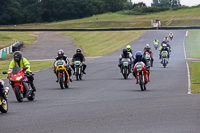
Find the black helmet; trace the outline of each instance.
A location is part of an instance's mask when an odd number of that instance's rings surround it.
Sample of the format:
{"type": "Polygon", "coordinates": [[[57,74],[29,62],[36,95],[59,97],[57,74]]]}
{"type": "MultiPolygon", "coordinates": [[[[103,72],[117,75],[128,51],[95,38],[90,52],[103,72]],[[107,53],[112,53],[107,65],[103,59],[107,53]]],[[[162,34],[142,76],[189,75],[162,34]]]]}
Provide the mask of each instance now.
{"type": "Polygon", "coordinates": [[[59,49],[57,53],[58,57],[63,57],[64,55],[64,50],[60,49],[60,51],[59,49]]]}
{"type": "Polygon", "coordinates": [[[22,53],[20,51],[16,51],[13,53],[14,61],[19,62],[22,58],[22,53]]]}
{"type": "Polygon", "coordinates": [[[123,54],[125,57],[126,58],[128,54],[128,50],[127,49],[123,49],[123,54]]]}
{"type": "Polygon", "coordinates": [[[81,49],[79,47],[76,51],[76,53],[81,53],[81,49]]]}

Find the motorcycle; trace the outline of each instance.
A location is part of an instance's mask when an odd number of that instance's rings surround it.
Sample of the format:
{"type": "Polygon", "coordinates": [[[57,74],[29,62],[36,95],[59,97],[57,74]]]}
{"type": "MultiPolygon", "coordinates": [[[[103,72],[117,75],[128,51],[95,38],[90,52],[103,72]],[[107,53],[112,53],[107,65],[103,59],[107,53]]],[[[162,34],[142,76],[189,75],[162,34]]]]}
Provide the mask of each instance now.
{"type": "Polygon", "coordinates": [[[148,80],[148,75],[146,69],[145,68],[145,64],[142,62],[137,62],[134,67],[134,70],[136,75],[136,79],[137,81],[135,82],[139,83],[141,90],[141,91],[145,91],[146,89],[146,83],[147,85],[149,78],[148,80]]]}
{"type": "Polygon", "coordinates": [[[8,109],[8,105],[7,96],[9,92],[9,88],[7,87],[4,89],[3,89],[5,85],[5,82],[2,80],[0,80],[1,84],[2,82],[3,88],[0,88],[0,111],[3,113],[7,113],[8,109]]]}
{"type": "Polygon", "coordinates": [[[82,80],[82,76],[83,74],[82,73],[83,67],[81,62],[79,61],[75,61],[74,65],[75,63],[75,74],[77,82],[78,80],[82,80]]]}
{"type": "MultiPolygon", "coordinates": [[[[11,85],[14,91],[18,102],[23,102],[23,98],[27,98],[29,101],[33,101],[35,98],[35,94],[32,88],[31,89],[31,85],[29,79],[28,80],[27,76],[30,76],[25,73],[25,71],[29,68],[27,67],[21,68],[14,66],[11,72],[12,73],[10,73],[8,78],[11,85]]],[[[8,74],[7,72],[3,72],[3,74],[8,74]]],[[[30,74],[34,75],[33,73],[30,74]]]]}
{"type": "Polygon", "coordinates": [[[158,42],[156,42],[152,45],[154,45],[156,51],[158,48],[158,44],[159,46],[158,42]]]}
{"type": "Polygon", "coordinates": [[[68,88],[69,86],[69,80],[70,78],[67,70],[66,69],[66,64],[64,60],[59,60],[55,62],[56,72],[57,78],[58,76],[58,81],[60,85],[61,89],[68,88]]]}
{"type": "Polygon", "coordinates": [[[168,52],[166,51],[162,51],[161,56],[161,65],[162,63],[164,68],[167,66],[169,58],[168,57],[168,52]]]}
{"type": "Polygon", "coordinates": [[[145,57],[148,63],[149,66],[150,64],[149,68],[151,66],[152,68],[153,65],[150,53],[149,52],[145,52],[145,57]]]}
{"type": "Polygon", "coordinates": [[[173,38],[173,35],[169,35],[170,40],[174,39],[173,38]]]}
{"type": "Polygon", "coordinates": [[[129,58],[123,58],[121,61],[122,65],[121,68],[121,72],[125,80],[126,79],[127,79],[129,74],[131,73],[131,62],[129,58]]]}

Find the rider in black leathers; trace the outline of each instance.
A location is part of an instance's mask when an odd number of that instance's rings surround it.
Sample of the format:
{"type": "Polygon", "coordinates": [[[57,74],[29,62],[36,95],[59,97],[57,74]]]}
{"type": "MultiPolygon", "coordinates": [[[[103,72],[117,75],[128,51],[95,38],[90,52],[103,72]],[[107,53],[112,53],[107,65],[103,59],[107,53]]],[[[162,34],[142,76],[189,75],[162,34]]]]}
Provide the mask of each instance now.
{"type": "Polygon", "coordinates": [[[167,51],[168,53],[168,59],[169,57],[169,53],[170,51],[168,47],[167,48],[167,44],[163,44],[162,48],[160,50],[160,55],[159,53],[160,58],[158,59],[161,59],[161,55],[162,51],[167,51]]]}
{"type": "MultiPolygon", "coordinates": [[[[80,61],[81,62],[83,67],[83,72],[82,70],[83,74],[87,74],[85,73],[86,65],[84,62],[85,62],[85,58],[83,54],[81,53],[81,49],[78,48],[76,51],[76,54],[73,55],[72,64],[71,66],[74,71],[75,71],[74,62],[76,61],[80,61]]],[[[75,74],[75,73],[74,72],[74,74],[75,74]]]]}

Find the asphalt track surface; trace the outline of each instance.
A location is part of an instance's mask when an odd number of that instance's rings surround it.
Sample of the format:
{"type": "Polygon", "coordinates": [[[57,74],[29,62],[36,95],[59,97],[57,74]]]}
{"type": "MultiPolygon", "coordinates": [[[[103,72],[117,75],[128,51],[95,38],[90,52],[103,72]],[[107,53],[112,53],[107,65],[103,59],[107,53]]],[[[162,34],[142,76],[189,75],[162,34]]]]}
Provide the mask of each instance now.
{"type": "MultiPolygon", "coordinates": [[[[159,62],[158,55],[158,51],[153,50],[155,59],[154,66],[151,70],[151,74],[150,77],[151,81],[147,86],[147,91],[141,92],[138,84],[135,84],[135,80],[131,74],[128,80],[124,80],[117,66],[118,62],[118,57],[121,52],[121,50],[107,56],[86,62],[88,66],[86,72],[88,73],[83,77],[83,81],[73,81],[68,89],[61,90],[56,82],[55,83],[56,78],[51,69],[49,69],[36,73],[35,78],[36,78],[35,82],[37,89],[36,96],[36,100],[32,102],[26,100],[22,103],[18,103],[12,90],[10,91],[9,98],[9,112],[6,114],[0,114],[0,118],[1,122],[0,127],[0,132],[5,133],[48,133],[52,132],[57,133],[196,133],[200,132],[200,116],[199,95],[187,95],[188,87],[186,61],[184,56],[183,45],[185,31],[173,31],[174,35],[174,40],[170,41],[172,48],[172,54],[167,68],[163,68],[159,62]]],[[[131,44],[134,51],[142,50],[146,43],[151,43],[155,37],[161,40],[168,35],[169,31],[147,31],[143,36],[131,44]]]]}

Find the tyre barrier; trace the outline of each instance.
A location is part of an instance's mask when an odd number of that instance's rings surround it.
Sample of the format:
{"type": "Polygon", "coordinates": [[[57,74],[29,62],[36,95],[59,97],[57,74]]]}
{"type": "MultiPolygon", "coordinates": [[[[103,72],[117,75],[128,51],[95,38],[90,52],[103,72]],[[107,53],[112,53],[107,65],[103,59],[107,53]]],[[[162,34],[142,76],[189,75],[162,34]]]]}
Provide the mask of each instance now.
{"type": "Polygon", "coordinates": [[[20,51],[20,50],[23,46],[23,42],[17,41],[15,43],[8,47],[4,48],[0,50],[0,58],[6,58],[6,55],[12,53],[14,53],[16,51],[20,51]]]}

